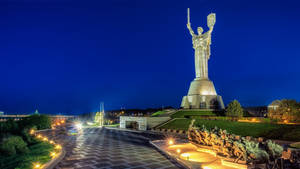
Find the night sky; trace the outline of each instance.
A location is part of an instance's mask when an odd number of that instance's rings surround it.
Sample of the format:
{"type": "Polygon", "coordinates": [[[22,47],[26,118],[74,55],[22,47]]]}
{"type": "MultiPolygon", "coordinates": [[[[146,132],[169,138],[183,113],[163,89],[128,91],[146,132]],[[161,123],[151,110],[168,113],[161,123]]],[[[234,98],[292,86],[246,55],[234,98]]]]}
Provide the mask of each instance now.
{"type": "Polygon", "coordinates": [[[141,108],[169,106],[179,107],[182,97],[187,94],[190,83],[195,76],[194,69],[194,51],[192,47],[192,41],[186,26],[186,8],[190,6],[192,26],[195,32],[197,26],[202,26],[207,32],[206,17],[210,12],[216,12],[217,19],[212,36],[211,57],[209,61],[209,77],[214,83],[218,94],[222,96],[226,104],[235,99],[239,100],[243,106],[251,106],[266,105],[276,99],[291,98],[300,101],[300,51],[299,47],[300,35],[300,2],[285,0],[280,1],[272,0],[242,0],[231,1],[225,0],[197,0],[193,1],[155,0],[93,0],[72,1],[68,0],[10,0],[4,1],[0,0],[0,78],[0,110],[9,113],[27,113],[34,112],[36,108],[42,113],[83,113],[98,110],[100,101],[105,103],[105,110],[125,108],[141,108]]]}

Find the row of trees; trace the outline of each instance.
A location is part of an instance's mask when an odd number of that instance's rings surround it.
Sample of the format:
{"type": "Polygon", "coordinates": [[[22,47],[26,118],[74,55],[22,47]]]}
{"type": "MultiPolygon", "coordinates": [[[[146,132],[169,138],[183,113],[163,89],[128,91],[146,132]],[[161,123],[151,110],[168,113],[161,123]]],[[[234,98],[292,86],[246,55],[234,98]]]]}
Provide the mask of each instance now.
{"type": "MultiPolygon", "coordinates": [[[[268,107],[268,117],[272,120],[280,121],[293,122],[299,122],[300,120],[300,103],[295,100],[284,99],[282,100],[277,100],[273,102],[268,107]]],[[[225,115],[231,117],[241,117],[245,116],[245,112],[240,104],[237,100],[235,100],[228,104],[228,105],[226,109],[225,115]]]]}

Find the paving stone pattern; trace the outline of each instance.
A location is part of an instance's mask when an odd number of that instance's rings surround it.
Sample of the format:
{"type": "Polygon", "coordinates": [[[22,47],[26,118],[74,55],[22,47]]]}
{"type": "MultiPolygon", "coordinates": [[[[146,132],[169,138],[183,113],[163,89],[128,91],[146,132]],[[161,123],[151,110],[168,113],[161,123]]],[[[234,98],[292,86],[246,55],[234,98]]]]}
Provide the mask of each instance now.
{"type": "Polygon", "coordinates": [[[62,169],[72,168],[89,169],[97,168],[118,169],[126,168],[135,169],[143,169],[147,168],[152,169],[169,169],[182,168],[181,166],[161,154],[149,144],[148,140],[144,137],[134,133],[124,131],[95,128],[85,128],[82,134],[74,136],[66,136],[65,134],[56,132],[50,132],[46,134],[54,139],[64,143],[64,147],[67,152],[63,160],[59,162],[55,169],[62,169]]]}

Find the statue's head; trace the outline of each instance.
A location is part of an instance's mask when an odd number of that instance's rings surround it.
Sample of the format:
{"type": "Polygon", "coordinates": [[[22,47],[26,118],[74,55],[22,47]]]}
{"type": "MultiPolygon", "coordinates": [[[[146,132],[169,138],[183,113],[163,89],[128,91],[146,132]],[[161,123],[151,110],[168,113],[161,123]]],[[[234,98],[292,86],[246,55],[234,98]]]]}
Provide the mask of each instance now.
{"type": "Polygon", "coordinates": [[[202,27],[198,27],[197,30],[199,35],[201,35],[203,31],[203,28],[202,27]]]}

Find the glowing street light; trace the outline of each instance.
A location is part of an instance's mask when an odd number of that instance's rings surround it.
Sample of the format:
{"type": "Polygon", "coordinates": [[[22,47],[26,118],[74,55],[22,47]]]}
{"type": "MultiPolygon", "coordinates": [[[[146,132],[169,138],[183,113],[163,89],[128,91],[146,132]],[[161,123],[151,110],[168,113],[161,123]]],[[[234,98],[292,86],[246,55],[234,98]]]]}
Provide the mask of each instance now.
{"type": "Polygon", "coordinates": [[[48,139],[49,138],[45,137],[44,136],[43,141],[48,141],[48,139]]]}
{"type": "Polygon", "coordinates": [[[54,144],[54,141],[50,140],[49,142],[50,144],[54,144]]]}
{"type": "Polygon", "coordinates": [[[78,130],[81,130],[82,128],[82,124],[80,123],[76,123],[75,126],[78,130]]]}
{"type": "Polygon", "coordinates": [[[175,151],[179,154],[181,151],[182,150],[178,149],[175,151]]]}

